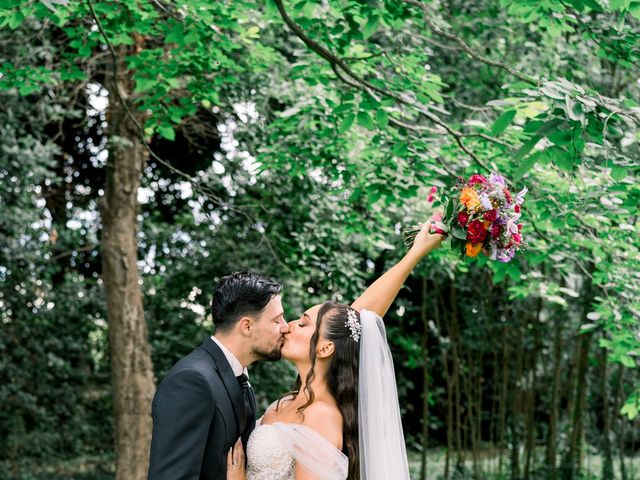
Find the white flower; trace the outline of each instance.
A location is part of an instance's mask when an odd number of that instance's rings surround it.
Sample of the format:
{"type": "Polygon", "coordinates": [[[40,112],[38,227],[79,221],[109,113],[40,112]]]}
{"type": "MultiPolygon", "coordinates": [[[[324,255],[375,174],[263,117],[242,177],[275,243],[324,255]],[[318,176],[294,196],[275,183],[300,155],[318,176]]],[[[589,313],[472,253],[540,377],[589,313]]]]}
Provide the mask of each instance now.
{"type": "Polygon", "coordinates": [[[524,202],[524,197],[528,191],[528,188],[525,186],[521,191],[516,194],[516,202],[519,206],[520,205],[524,202]]]}

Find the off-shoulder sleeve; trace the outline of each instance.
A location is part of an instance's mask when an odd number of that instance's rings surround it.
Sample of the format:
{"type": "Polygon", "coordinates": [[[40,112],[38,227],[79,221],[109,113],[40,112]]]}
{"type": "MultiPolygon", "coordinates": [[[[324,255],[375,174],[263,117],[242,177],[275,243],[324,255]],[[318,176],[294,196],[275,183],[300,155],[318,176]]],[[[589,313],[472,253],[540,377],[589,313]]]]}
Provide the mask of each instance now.
{"type": "Polygon", "coordinates": [[[287,441],[287,445],[294,460],[308,472],[319,480],[346,480],[348,471],[348,458],[322,435],[303,425],[295,424],[275,423],[271,425],[278,430],[281,437],[287,441]]]}

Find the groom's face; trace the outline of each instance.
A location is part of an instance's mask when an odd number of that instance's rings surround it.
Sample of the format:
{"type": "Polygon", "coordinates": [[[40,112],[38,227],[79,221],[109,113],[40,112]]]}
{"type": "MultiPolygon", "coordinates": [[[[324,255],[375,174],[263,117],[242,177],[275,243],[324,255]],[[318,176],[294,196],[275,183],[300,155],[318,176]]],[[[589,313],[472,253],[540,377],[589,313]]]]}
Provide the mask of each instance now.
{"type": "Polygon", "coordinates": [[[288,326],[284,319],[284,314],[280,295],[275,295],[265,307],[259,317],[255,319],[253,326],[253,342],[252,349],[254,354],[257,359],[266,360],[279,360],[281,356],[281,351],[284,339],[284,334],[288,332],[288,326]]]}

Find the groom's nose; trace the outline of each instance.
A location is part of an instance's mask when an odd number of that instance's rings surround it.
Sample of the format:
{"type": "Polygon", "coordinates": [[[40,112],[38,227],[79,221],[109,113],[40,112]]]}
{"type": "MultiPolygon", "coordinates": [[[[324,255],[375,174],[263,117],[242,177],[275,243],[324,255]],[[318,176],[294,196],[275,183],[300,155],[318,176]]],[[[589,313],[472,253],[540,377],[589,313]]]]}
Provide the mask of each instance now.
{"type": "Polygon", "coordinates": [[[289,327],[287,323],[283,318],[280,322],[280,327],[279,331],[281,334],[285,334],[288,333],[289,329],[289,327]]]}

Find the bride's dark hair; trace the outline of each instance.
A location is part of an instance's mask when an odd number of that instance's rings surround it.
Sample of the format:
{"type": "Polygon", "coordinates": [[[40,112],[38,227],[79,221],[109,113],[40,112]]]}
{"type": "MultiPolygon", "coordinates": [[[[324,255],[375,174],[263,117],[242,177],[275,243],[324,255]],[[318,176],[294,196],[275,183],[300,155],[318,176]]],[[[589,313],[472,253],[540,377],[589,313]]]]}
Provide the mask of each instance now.
{"type": "MultiPolygon", "coordinates": [[[[311,384],[315,376],[316,348],[320,335],[320,327],[324,324],[324,338],[334,343],[334,352],[330,360],[327,375],[327,382],[329,390],[335,399],[343,418],[343,446],[342,451],[349,459],[348,480],[359,480],[360,473],[358,414],[358,380],[359,358],[359,343],[352,338],[352,332],[346,324],[348,317],[347,312],[351,309],[347,305],[327,300],[321,307],[318,313],[315,330],[310,343],[310,350],[311,368],[303,387],[299,376],[295,388],[296,392],[303,388],[309,400],[297,410],[300,414],[313,402],[315,397],[311,384]]],[[[360,314],[356,311],[356,316],[360,321],[360,314]]]]}

